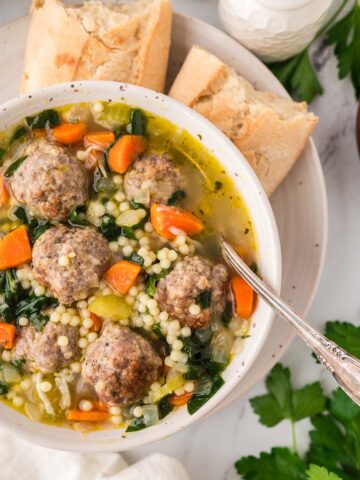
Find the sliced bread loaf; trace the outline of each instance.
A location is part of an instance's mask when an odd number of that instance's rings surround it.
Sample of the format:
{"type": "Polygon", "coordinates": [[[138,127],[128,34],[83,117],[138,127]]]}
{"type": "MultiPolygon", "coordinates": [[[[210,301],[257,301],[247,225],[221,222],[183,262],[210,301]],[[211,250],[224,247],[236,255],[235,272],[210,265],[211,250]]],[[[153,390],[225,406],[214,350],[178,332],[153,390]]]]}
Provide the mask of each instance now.
{"type": "Polygon", "coordinates": [[[268,195],[272,194],[288,173],[300,155],[318,120],[314,113],[307,113],[307,106],[305,102],[300,103],[282,98],[270,92],[258,91],[245,79],[212,54],[195,45],[189,53],[171,88],[169,95],[193,108],[210,120],[230,138],[244,155],[256,173],[268,195]]]}
{"type": "Polygon", "coordinates": [[[90,79],[121,81],[143,86],[159,91],[164,89],[171,36],[172,11],[171,0],[141,0],[131,3],[111,4],[93,0],[81,5],[66,5],[57,0],[34,0],[31,10],[31,22],[27,43],[21,92],[27,92],[35,88],[66,81],[90,79]]]}

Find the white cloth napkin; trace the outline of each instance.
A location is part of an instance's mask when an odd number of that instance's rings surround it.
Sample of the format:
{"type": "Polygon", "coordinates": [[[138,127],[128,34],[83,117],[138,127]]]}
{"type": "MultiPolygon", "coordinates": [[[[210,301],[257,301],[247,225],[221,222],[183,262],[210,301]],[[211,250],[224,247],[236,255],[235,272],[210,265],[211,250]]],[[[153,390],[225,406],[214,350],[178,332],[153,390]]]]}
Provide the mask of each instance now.
{"type": "Polygon", "coordinates": [[[154,454],[129,467],[121,455],[116,453],[97,453],[85,454],[60,451],[44,448],[24,441],[0,428],[0,465],[1,471],[0,476],[1,480],[96,480],[190,480],[180,462],[163,454],[154,454]]]}

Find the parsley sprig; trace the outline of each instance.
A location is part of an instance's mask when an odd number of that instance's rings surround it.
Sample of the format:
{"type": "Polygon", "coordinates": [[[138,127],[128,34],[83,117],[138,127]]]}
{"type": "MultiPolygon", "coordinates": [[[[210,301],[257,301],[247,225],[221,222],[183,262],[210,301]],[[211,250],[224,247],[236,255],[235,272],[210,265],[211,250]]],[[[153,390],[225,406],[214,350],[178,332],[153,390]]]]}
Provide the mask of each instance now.
{"type": "Polygon", "coordinates": [[[338,75],[340,79],[350,76],[357,97],[360,98],[360,9],[359,0],[354,0],[352,8],[347,15],[337,22],[336,21],[343,9],[349,4],[349,0],[342,0],[339,6],[330,19],[318,32],[314,38],[306,48],[295,56],[283,61],[270,64],[269,67],[289,92],[302,100],[309,102],[317,95],[323,93],[323,88],[317,76],[312,64],[310,57],[309,50],[315,41],[324,35],[326,43],[334,45],[334,52],[337,58],[338,70],[338,75]]]}
{"type": "MultiPolygon", "coordinates": [[[[258,416],[260,423],[271,428],[286,419],[291,422],[293,439],[293,449],[282,447],[272,448],[270,452],[261,452],[259,457],[251,456],[244,457],[236,462],[235,467],[239,475],[245,480],[351,480],[360,479],[360,408],[341,389],[337,389],[326,397],[319,382],[306,385],[298,390],[292,386],[290,370],[278,363],[271,371],[266,380],[267,393],[250,400],[253,409],[258,416]],[[310,444],[305,456],[301,457],[297,450],[295,430],[295,423],[305,418],[310,418],[312,427],[309,433],[310,444]]],[[[332,321],[325,325],[325,334],[355,356],[360,359],[360,328],[346,322],[332,321]]]]}

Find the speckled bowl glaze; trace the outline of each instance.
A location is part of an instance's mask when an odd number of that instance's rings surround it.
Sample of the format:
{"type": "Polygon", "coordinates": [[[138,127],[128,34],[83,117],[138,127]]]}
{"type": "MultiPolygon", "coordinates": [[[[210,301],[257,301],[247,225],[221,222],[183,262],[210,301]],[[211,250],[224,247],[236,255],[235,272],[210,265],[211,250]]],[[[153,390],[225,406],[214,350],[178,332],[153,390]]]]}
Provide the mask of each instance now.
{"type": "MultiPolygon", "coordinates": [[[[106,101],[119,101],[142,108],[168,120],[182,129],[186,130],[196,138],[201,135],[203,145],[218,159],[233,180],[249,210],[258,244],[258,263],[262,277],[276,292],[280,292],[281,274],[281,257],[278,233],[272,210],[262,186],[244,158],[230,140],[208,121],[191,109],[164,95],[142,88],[114,82],[89,81],[60,84],[36,91],[29,95],[15,98],[0,107],[0,130],[30,115],[47,108],[73,103],[101,100],[106,101]]],[[[240,382],[255,360],[259,356],[272,326],[274,316],[272,312],[264,303],[260,301],[254,314],[251,327],[251,336],[246,342],[244,350],[234,359],[224,372],[225,385],[200,409],[190,417],[185,407],[171,413],[157,425],[138,432],[126,434],[122,429],[111,429],[82,434],[74,430],[34,422],[0,402],[0,418],[3,425],[27,440],[44,446],[66,450],[79,451],[121,451],[161,439],[184,428],[210,413],[215,407],[219,406],[240,382]]]]}

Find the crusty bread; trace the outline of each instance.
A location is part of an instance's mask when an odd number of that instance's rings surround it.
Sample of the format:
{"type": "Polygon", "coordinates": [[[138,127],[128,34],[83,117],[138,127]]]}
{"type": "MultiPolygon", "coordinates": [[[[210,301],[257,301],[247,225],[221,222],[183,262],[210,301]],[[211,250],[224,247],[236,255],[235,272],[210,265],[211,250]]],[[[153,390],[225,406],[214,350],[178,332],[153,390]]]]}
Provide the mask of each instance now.
{"type": "Polygon", "coordinates": [[[213,55],[198,46],[193,46],[171,88],[169,95],[190,106],[206,117],[231,138],[246,158],[258,176],[266,192],[270,196],[288,173],[300,155],[317,122],[317,117],[312,113],[307,112],[306,102],[299,103],[281,98],[270,92],[258,91],[247,81],[213,55]]]}
{"type": "Polygon", "coordinates": [[[57,0],[34,0],[31,10],[31,22],[27,43],[21,92],[27,92],[35,88],[66,81],[90,79],[122,81],[144,86],[160,92],[164,89],[170,44],[172,15],[171,0],[139,0],[132,3],[110,4],[92,0],[82,5],[65,5],[57,0]]]}

